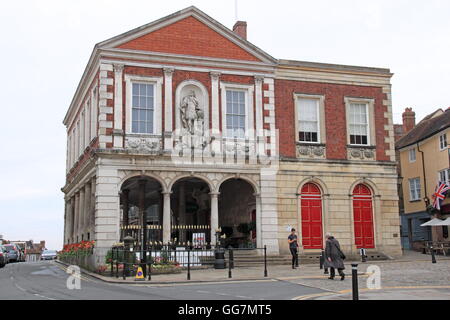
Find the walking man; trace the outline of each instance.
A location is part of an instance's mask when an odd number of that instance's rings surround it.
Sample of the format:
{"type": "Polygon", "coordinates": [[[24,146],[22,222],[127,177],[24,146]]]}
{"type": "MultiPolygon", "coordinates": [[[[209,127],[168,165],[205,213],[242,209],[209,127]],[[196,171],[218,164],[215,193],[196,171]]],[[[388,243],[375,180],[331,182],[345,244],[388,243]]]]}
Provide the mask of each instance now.
{"type": "Polygon", "coordinates": [[[296,230],[293,228],[291,229],[291,233],[288,237],[288,241],[290,250],[292,257],[292,269],[295,269],[297,266],[298,268],[298,251],[297,253],[298,247],[298,238],[296,234],[295,233],[296,230]]]}
{"type": "Polygon", "coordinates": [[[335,269],[338,269],[338,272],[341,277],[341,281],[345,279],[345,275],[343,271],[345,268],[343,260],[345,259],[345,255],[341,251],[339,242],[328,232],[326,235],[326,242],[325,255],[324,268],[330,268],[330,275],[329,279],[333,280],[335,276],[335,269]]]}

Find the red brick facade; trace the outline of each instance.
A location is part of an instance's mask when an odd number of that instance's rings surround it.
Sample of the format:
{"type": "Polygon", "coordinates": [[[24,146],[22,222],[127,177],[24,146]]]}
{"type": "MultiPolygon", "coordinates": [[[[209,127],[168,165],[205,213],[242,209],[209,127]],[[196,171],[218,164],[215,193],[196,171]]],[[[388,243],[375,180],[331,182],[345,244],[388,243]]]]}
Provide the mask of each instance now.
{"type": "Polygon", "coordinates": [[[295,103],[293,97],[294,93],[321,95],[325,96],[325,116],[326,138],[326,154],[328,159],[339,160],[347,159],[347,140],[346,115],[344,97],[354,97],[375,99],[376,159],[380,161],[390,161],[385,151],[389,149],[389,145],[385,145],[384,140],[389,134],[384,129],[385,122],[384,113],[388,111],[383,105],[383,99],[387,98],[382,92],[382,88],[378,87],[373,87],[299,81],[281,80],[276,79],[275,84],[276,126],[279,131],[280,139],[280,156],[296,158],[295,107],[295,103]]]}
{"type": "Polygon", "coordinates": [[[188,17],[175,23],[157,30],[149,34],[145,35],[119,46],[117,48],[179,54],[228,59],[257,61],[261,61],[249,53],[207,26],[194,17],[188,17]]]}

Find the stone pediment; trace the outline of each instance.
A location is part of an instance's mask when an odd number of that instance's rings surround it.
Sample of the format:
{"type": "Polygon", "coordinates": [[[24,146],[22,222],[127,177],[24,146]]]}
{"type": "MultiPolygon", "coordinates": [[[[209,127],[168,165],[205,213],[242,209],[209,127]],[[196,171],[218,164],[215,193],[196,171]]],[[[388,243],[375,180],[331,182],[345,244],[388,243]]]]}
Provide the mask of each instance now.
{"type": "Polygon", "coordinates": [[[195,7],[190,7],[178,12],[98,44],[99,49],[115,49],[130,50],[144,52],[165,53],[186,56],[195,56],[209,58],[215,58],[229,60],[239,60],[263,63],[277,63],[275,59],[236,34],[195,7]]]}

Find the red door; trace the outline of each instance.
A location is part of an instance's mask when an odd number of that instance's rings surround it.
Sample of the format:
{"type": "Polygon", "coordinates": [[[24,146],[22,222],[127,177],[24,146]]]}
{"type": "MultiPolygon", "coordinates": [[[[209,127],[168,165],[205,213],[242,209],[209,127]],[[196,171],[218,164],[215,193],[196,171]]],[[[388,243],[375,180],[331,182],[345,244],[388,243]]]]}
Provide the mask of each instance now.
{"type": "Polygon", "coordinates": [[[369,188],[362,184],[358,184],[355,188],[353,192],[353,204],[354,226],[355,244],[357,248],[375,248],[374,239],[373,217],[372,194],[369,188]]]}
{"type": "Polygon", "coordinates": [[[321,249],[323,244],[322,221],[322,203],[321,192],[317,185],[310,183],[303,185],[301,192],[301,207],[302,229],[302,242],[304,249],[321,249]]]}

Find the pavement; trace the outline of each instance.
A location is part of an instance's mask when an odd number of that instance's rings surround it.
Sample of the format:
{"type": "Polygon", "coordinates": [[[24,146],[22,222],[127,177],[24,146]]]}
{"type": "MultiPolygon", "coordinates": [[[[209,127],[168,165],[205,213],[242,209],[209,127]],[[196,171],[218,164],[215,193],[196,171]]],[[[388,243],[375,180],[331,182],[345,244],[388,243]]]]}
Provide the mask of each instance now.
{"type": "Polygon", "coordinates": [[[237,280],[230,282],[223,282],[219,281],[204,283],[168,283],[164,284],[134,283],[112,283],[103,281],[85,274],[80,275],[80,288],[69,289],[67,283],[74,283],[66,272],[66,267],[54,261],[42,261],[38,262],[16,263],[9,264],[4,268],[0,269],[0,300],[117,300],[290,300],[299,295],[320,294],[323,290],[288,282],[271,279],[267,279],[248,281],[237,280]]]}
{"type": "MultiPolygon", "coordinates": [[[[302,265],[294,270],[288,265],[268,265],[268,277],[264,277],[263,267],[240,267],[232,270],[232,278],[228,279],[228,269],[218,270],[213,269],[191,270],[191,280],[187,280],[186,270],[179,274],[161,275],[153,275],[151,281],[135,281],[133,277],[128,279],[106,277],[84,271],[81,276],[81,290],[68,290],[66,283],[69,276],[66,272],[67,266],[57,262],[35,262],[10,264],[0,270],[0,299],[148,299],[238,300],[352,300],[351,262],[346,263],[346,280],[340,281],[338,276],[335,280],[330,280],[317,265],[310,264],[302,265]]],[[[436,256],[437,263],[432,265],[430,256],[414,252],[406,252],[401,258],[393,260],[358,262],[358,284],[360,300],[450,300],[450,257],[436,256]]]]}

